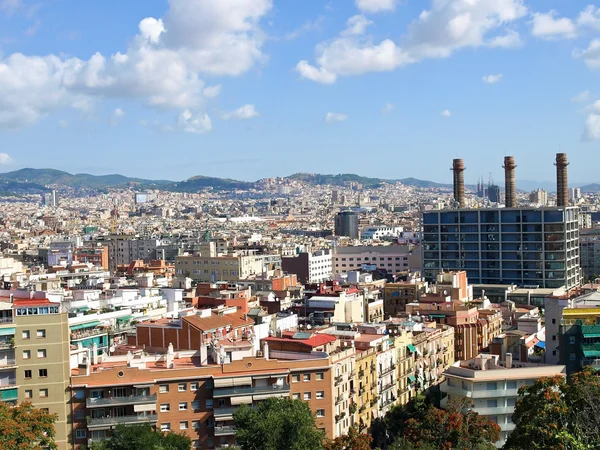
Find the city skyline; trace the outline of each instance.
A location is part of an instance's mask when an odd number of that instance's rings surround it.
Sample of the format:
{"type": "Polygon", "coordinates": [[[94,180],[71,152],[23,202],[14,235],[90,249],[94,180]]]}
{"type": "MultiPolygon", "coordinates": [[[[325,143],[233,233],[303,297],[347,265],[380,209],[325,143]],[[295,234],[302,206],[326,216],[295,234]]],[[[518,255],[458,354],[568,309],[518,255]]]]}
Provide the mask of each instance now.
{"type": "Polygon", "coordinates": [[[29,167],[62,169],[74,173],[119,173],[147,178],[181,180],[197,175],[250,180],[299,172],[350,173],[389,179],[412,177],[449,184],[451,157],[465,159],[467,183],[472,184],[481,176],[502,180],[502,156],[515,155],[518,180],[552,180],[555,172],[550,156],[562,150],[569,154],[571,184],[600,182],[589,161],[600,146],[600,91],[594,90],[600,71],[600,11],[589,2],[575,4],[521,0],[404,2],[391,0],[324,1],[293,5],[265,0],[243,0],[228,10],[232,2],[155,0],[124,9],[116,3],[82,4],[72,1],[37,3],[24,0],[0,0],[0,134],[4,144],[0,156],[0,172],[29,167]],[[435,165],[426,165],[412,154],[438,160],[435,165]]]}

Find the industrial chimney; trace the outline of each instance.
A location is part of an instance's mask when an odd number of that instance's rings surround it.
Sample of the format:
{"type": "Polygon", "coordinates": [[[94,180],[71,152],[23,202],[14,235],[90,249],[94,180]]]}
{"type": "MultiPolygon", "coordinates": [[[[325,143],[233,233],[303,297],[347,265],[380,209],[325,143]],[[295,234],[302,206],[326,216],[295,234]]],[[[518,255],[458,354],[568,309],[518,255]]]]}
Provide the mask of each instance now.
{"type": "Polygon", "coordinates": [[[453,174],[454,200],[458,203],[460,208],[466,207],[465,201],[464,180],[464,175],[463,173],[465,169],[463,159],[454,159],[452,168],[453,174]]]}
{"type": "Polygon", "coordinates": [[[505,178],[505,206],[508,208],[514,208],[517,206],[516,201],[516,193],[515,170],[516,167],[513,156],[505,156],[504,160],[505,178]]]}
{"type": "Polygon", "coordinates": [[[556,153],[556,160],[555,164],[557,172],[557,198],[556,205],[559,207],[563,207],[568,206],[568,189],[567,166],[568,166],[567,155],[564,153],[556,153]]]}

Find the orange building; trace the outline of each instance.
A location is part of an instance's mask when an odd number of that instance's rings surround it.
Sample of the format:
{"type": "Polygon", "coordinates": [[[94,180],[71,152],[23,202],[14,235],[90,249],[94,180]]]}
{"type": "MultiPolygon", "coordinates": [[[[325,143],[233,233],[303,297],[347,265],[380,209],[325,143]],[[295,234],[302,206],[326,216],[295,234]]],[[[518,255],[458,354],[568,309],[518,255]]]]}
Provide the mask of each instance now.
{"type": "Polygon", "coordinates": [[[109,270],[108,246],[104,246],[102,247],[80,247],[76,248],[73,255],[73,259],[81,263],[90,263],[97,267],[101,267],[106,270],[109,270]]]}

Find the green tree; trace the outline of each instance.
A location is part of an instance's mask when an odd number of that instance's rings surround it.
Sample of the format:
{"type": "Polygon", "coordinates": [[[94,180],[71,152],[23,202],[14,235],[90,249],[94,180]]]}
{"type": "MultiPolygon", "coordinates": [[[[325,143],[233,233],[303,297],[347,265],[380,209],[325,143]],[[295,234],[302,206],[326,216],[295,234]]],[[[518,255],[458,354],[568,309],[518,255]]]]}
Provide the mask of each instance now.
{"type": "Polygon", "coordinates": [[[166,434],[160,431],[155,430],[152,426],[143,424],[137,425],[118,425],[113,431],[108,439],[96,442],[92,444],[92,450],[137,450],[141,449],[146,450],[189,450],[191,446],[191,439],[185,435],[171,432],[166,434]]]}
{"type": "Polygon", "coordinates": [[[12,406],[6,403],[0,401],[0,449],[23,450],[37,450],[43,448],[48,448],[53,449],[57,448],[54,440],[55,434],[54,423],[57,419],[57,415],[35,408],[29,403],[25,402],[16,406],[12,406]]]}
{"type": "Polygon", "coordinates": [[[504,448],[508,450],[522,449],[522,442],[528,442],[527,448],[533,450],[550,448],[560,450],[600,449],[600,379],[592,368],[588,367],[571,376],[570,382],[561,376],[540,378],[530,386],[523,386],[519,391],[519,398],[512,418],[516,428],[509,436],[504,448]]]}
{"type": "Polygon", "coordinates": [[[319,450],[324,448],[324,433],[315,427],[315,419],[308,405],[302,401],[283,398],[272,398],[261,402],[253,408],[243,404],[234,415],[234,420],[237,428],[236,439],[242,450],[319,450]]]}
{"type": "Polygon", "coordinates": [[[360,433],[358,429],[354,426],[349,429],[348,434],[340,436],[333,440],[328,441],[325,445],[325,450],[371,450],[371,444],[373,440],[371,436],[367,434],[360,433]]]}

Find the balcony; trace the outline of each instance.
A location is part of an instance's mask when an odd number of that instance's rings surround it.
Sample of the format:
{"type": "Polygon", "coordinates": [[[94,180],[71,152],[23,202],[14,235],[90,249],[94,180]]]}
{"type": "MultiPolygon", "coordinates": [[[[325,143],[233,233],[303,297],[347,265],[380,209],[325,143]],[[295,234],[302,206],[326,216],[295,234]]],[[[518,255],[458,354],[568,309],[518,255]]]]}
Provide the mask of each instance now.
{"type": "Polygon", "coordinates": [[[343,376],[341,375],[339,375],[335,377],[335,383],[336,385],[341,383],[343,380],[343,376]]]}
{"type": "Polygon", "coordinates": [[[214,408],[213,411],[214,417],[216,421],[233,420],[233,416],[237,410],[239,408],[237,407],[223,407],[219,408],[214,408]]]}
{"type": "Polygon", "coordinates": [[[396,386],[396,383],[389,383],[383,386],[382,387],[380,391],[383,392],[384,392],[396,386]]]}
{"type": "Polygon", "coordinates": [[[364,370],[360,370],[358,373],[358,377],[360,378],[364,378],[365,373],[364,370]]]}
{"type": "Polygon", "coordinates": [[[16,378],[11,378],[9,379],[4,379],[0,380],[0,389],[4,389],[13,387],[17,385],[17,383],[16,378]]]}
{"type": "Polygon", "coordinates": [[[284,396],[281,394],[289,394],[290,390],[290,384],[284,384],[282,385],[277,385],[258,387],[249,386],[245,387],[220,388],[214,389],[213,398],[217,398],[246,395],[264,395],[268,396],[271,394],[274,396],[284,396]]]}
{"type": "Polygon", "coordinates": [[[518,388],[512,389],[481,390],[471,391],[472,390],[463,389],[460,387],[451,387],[446,384],[442,386],[442,391],[444,392],[462,397],[473,398],[473,399],[482,398],[488,398],[513,397],[518,397],[518,388]]]}
{"type": "Polygon", "coordinates": [[[87,408],[101,407],[110,406],[121,406],[125,405],[146,404],[156,404],[157,396],[155,393],[154,395],[140,396],[115,397],[103,398],[86,398],[86,404],[87,408]]]}
{"type": "Polygon", "coordinates": [[[235,426],[215,426],[214,429],[214,436],[222,436],[235,435],[237,430],[235,426]]]}
{"type": "Polygon", "coordinates": [[[8,358],[4,359],[0,359],[0,370],[8,368],[12,368],[16,367],[16,359],[14,358],[8,358]]]}
{"type": "Polygon", "coordinates": [[[342,394],[342,395],[337,396],[335,402],[335,404],[338,404],[344,401],[345,399],[345,395],[342,394]]]}
{"type": "Polygon", "coordinates": [[[473,411],[478,413],[480,415],[490,416],[506,414],[513,414],[515,407],[514,406],[510,407],[491,407],[473,408],[473,411]]]}
{"type": "Polygon", "coordinates": [[[5,323],[14,323],[14,317],[0,317],[0,324],[5,323]]]}
{"type": "Polygon", "coordinates": [[[71,341],[74,341],[87,338],[102,335],[106,335],[108,332],[108,328],[99,327],[97,328],[74,331],[71,332],[71,341]]]}
{"type": "Polygon", "coordinates": [[[394,371],[396,368],[396,366],[392,364],[388,367],[381,370],[381,374],[380,375],[382,376],[394,371]]]}
{"type": "Polygon", "coordinates": [[[88,429],[99,428],[109,428],[117,425],[124,424],[128,425],[130,424],[157,423],[157,415],[133,415],[129,416],[108,417],[100,418],[88,418],[88,429]]]}

